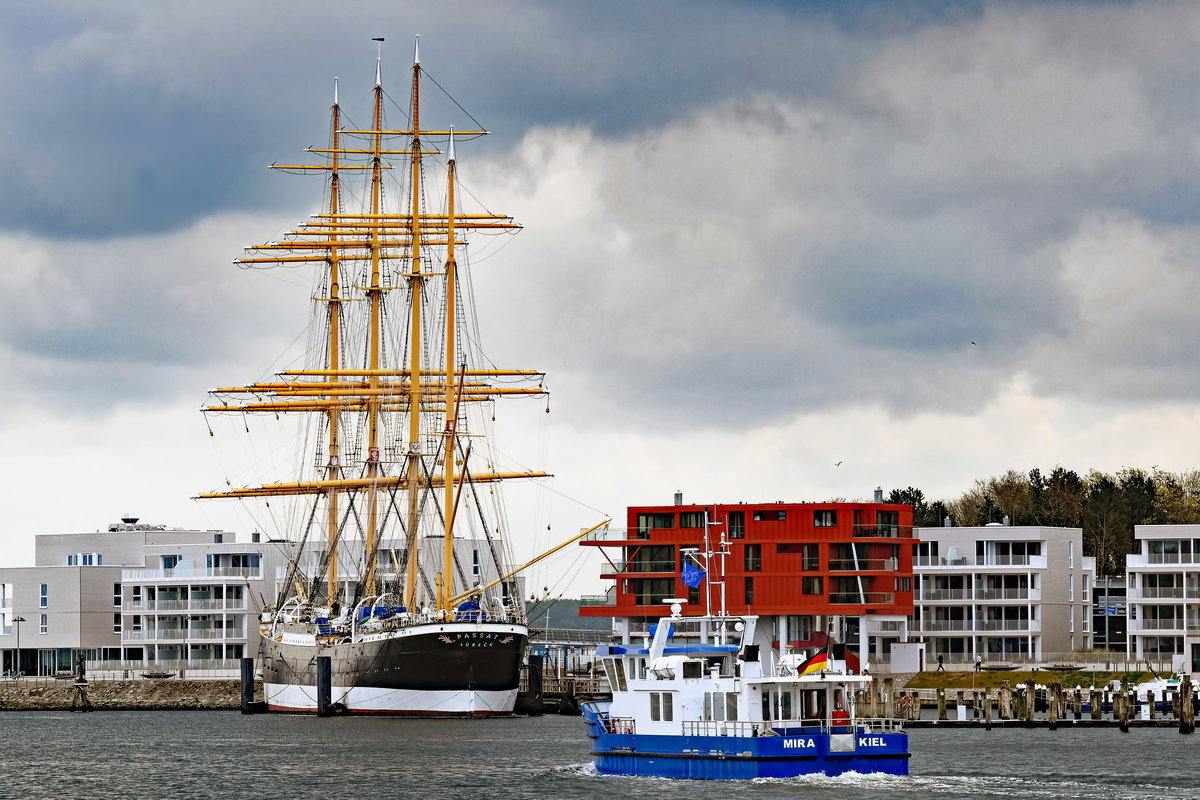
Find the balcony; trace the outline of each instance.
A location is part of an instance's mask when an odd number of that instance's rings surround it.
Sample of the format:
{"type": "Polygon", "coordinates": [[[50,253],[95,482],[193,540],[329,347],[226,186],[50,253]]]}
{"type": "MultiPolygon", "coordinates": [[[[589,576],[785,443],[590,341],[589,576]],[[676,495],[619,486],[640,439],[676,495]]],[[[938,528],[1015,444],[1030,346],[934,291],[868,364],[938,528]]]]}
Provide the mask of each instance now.
{"type": "Polygon", "coordinates": [[[637,574],[675,574],[679,569],[674,560],[640,560],[636,559],[632,561],[618,561],[601,566],[601,577],[607,576],[637,574]]]}
{"type": "Polygon", "coordinates": [[[648,535],[644,536],[638,536],[636,530],[631,532],[629,529],[623,528],[609,527],[607,528],[600,528],[585,535],[580,541],[583,542],[619,542],[632,540],[649,538],[648,535]]]}
{"type": "Polygon", "coordinates": [[[853,526],[852,536],[856,538],[912,538],[912,525],[888,525],[858,524],[853,526]]]}
{"type": "Polygon", "coordinates": [[[976,623],[976,629],[982,631],[1037,632],[1041,631],[1041,624],[1039,620],[1017,619],[1008,620],[982,620],[976,623]]]}
{"type": "Polygon", "coordinates": [[[1146,587],[1141,589],[1140,594],[1134,598],[1149,599],[1184,599],[1184,593],[1183,587],[1146,587]]]}
{"type": "Polygon", "coordinates": [[[131,569],[122,571],[122,581],[128,583],[140,582],[145,583],[222,579],[260,580],[262,576],[261,567],[216,567],[212,568],[202,567],[178,567],[171,569],[131,569]]]}
{"type": "Polygon", "coordinates": [[[848,571],[857,572],[880,571],[896,571],[897,567],[896,560],[890,558],[886,559],[833,559],[828,562],[828,571],[848,571]]]}
{"type": "Polygon", "coordinates": [[[914,624],[913,632],[931,633],[957,631],[961,632],[971,630],[968,621],[964,620],[924,620],[914,624]]]}
{"type": "Polygon", "coordinates": [[[980,557],[962,555],[951,558],[940,556],[917,556],[913,559],[914,567],[929,568],[947,568],[951,571],[979,571],[985,569],[989,570],[999,567],[1019,567],[1043,570],[1047,568],[1047,556],[998,556],[992,555],[980,557]]]}
{"type": "Polygon", "coordinates": [[[185,642],[202,642],[228,640],[243,640],[247,637],[244,628],[211,628],[136,630],[123,630],[121,634],[121,642],[143,642],[147,643],[158,642],[180,643],[185,642]]]}
{"type": "Polygon", "coordinates": [[[981,588],[976,590],[975,595],[976,600],[1004,601],[1025,600],[1031,599],[1031,591],[1027,588],[1015,588],[985,589],[981,588]]]}
{"type": "Polygon", "coordinates": [[[158,611],[172,613],[184,611],[246,611],[247,607],[245,598],[228,598],[224,599],[194,599],[190,600],[178,599],[124,601],[122,605],[122,612],[153,612],[158,611]]]}
{"type": "Polygon", "coordinates": [[[1129,620],[1129,627],[1131,631],[1163,631],[1182,634],[1184,630],[1184,621],[1181,619],[1142,619],[1140,620],[1129,620]]]}
{"type": "Polygon", "coordinates": [[[925,601],[959,601],[971,599],[969,590],[965,589],[936,589],[923,591],[920,596],[920,600],[925,601]]]}
{"type": "Polygon", "coordinates": [[[892,592],[846,592],[831,594],[829,600],[830,604],[839,605],[894,605],[895,596],[892,592]]]}

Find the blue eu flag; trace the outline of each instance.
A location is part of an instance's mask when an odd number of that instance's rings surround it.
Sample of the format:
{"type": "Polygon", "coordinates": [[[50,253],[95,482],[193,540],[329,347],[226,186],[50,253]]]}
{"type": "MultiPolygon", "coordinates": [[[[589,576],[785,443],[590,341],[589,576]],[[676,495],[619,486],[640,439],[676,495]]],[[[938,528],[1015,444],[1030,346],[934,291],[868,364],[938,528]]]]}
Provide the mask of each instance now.
{"type": "Polygon", "coordinates": [[[698,588],[706,575],[705,571],[689,562],[685,561],[682,570],[681,578],[685,585],[694,588],[698,588]]]}

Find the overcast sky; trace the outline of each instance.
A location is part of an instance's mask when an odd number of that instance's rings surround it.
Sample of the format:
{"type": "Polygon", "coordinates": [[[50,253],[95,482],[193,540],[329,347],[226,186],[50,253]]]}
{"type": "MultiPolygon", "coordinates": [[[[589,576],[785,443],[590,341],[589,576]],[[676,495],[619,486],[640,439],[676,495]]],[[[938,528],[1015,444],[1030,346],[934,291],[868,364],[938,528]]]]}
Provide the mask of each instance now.
{"type": "MultiPolygon", "coordinates": [[[[305,323],[309,278],[294,271],[244,273],[230,264],[245,245],[270,240],[319,207],[318,184],[266,170],[326,141],[334,75],[349,116],[368,120],[377,36],[386,36],[382,68],[389,95],[403,106],[415,33],[425,70],[494,135],[458,151],[464,183],[491,208],[513,214],[526,230],[473,269],[488,352],[498,364],[547,370],[552,414],[518,412],[501,432],[516,459],[530,454],[556,476],[545,490],[521,490],[510,500],[516,523],[539,531],[517,547],[520,555],[627,506],[669,501],[678,488],[689,502],[868,499],[874,488],[920,487],[930,499],[955,497],[976,479],[1015,469],[1196,468],[1200,406],[1200,5],[1190,2],[953,3],[785,2],[343,2],[332,20],[328,3],[147,2],[0,3],[0,368],[4,374],[2,563],[32,564],[32,534],[97,529],[129,511],[168,525],[248,529],[238,512],[187,498],[220,485],[235,467],[197,413],[207,389],[263,376],[305,323]]],[[[574,549],[532,579],[569,595],[602,591],[596,560],[574,549]]]]}

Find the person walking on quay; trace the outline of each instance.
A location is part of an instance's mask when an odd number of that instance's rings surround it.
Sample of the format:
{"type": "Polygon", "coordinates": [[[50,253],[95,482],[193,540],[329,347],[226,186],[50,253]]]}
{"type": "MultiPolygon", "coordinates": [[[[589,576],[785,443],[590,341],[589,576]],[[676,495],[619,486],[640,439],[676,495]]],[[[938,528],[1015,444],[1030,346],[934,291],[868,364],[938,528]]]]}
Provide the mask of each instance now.
{"type": "Polygon", "coordinates": [[[937,662],[938,666],[936,671],[944,671],[943,658],[943,654],[938,654],[937,658],[937,662]]]}

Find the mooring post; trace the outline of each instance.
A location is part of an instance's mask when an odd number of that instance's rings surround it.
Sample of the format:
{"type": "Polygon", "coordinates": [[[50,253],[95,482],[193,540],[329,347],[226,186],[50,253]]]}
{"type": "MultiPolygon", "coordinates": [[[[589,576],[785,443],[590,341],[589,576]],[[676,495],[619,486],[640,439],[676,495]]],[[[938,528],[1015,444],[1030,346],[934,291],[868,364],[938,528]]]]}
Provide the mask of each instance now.
{"type": "Polygon", "coordinates": [[[999,692],[999,715],[1001,720],[1007,720],[1011,719],[1012,703],[1012,689],[1008,680],[1002,680],[999,692]]]}
{"type": "Polygon", "coordinates": [[[1132,703],[1129,694],[1129,685],[1127,679],[1122,679],[1120,696],[1121,700],[1120,704],[1121,706],[1119,718],[1121,732],[1126,733],[1129,731],[1129,717],[1132,703]]]}
{"type": "Polygon", "coordinates": [[[1051,730],[1056,730],[1059,716],[1059,693],[1061,689],[1061,684],[1054,683],[1047,686],[1047,709],[1049,728],[1051,730]]]}
{"type": "Polygon", "coordinates": [[[991,730],[992,723],[991,700],[989,696],[989,692],[986,688],[982,690],[983,698],[983,703],[985,730],[991,730]]]}
{"type": "Polygon", "coordinates": [[[882,683],[883,689],[883,700],[884,706],[882,716],[890,719],[895,717],[894,708],[894,678],[888,677],[883,679],[882,683]]]}
{"type": "Polygon", "coordinates": [[[1090,708],[1090,716],[1092,720],[1101,720],[1103,701],[1102,693],[1097,691],[1094,686],[1089,688],[1088,693],[1090,708]]]}
{"type": "Polygon", "coordinates": [[[1147,695],[1148,719],[1153,720],[1155,719],[1155,695],[1153,691],[1147,689],[1147,695]]]}
{"type": "Polygon", "coordinates": [[[322,717],[329,716],[332,702],[332,679],[331,656],[318,656],[317,661],[317,716],[322,717]]]}
{"type": "Polygon", "coordinates": [[[943,721],[947,719],[946,711],[945,688],[938,688],[936,692],[938,715],[938,720],[943,721]]]}
{"type": "Polygon", "coordinates": [[[1180,733],[1187,734],[1193,733],[1195,729],[1194,719],[1195,709],[1190,675],[1185,672],[1180,684],[1180,729],[1180,733]]]}
{"type": "Polygon", "coordinates": [[[254,691],[254,659],[251,657],[243,657],[240,661],[241,699],[241,714],[247,714],[252,713],[252,706],[254,691]]]}

